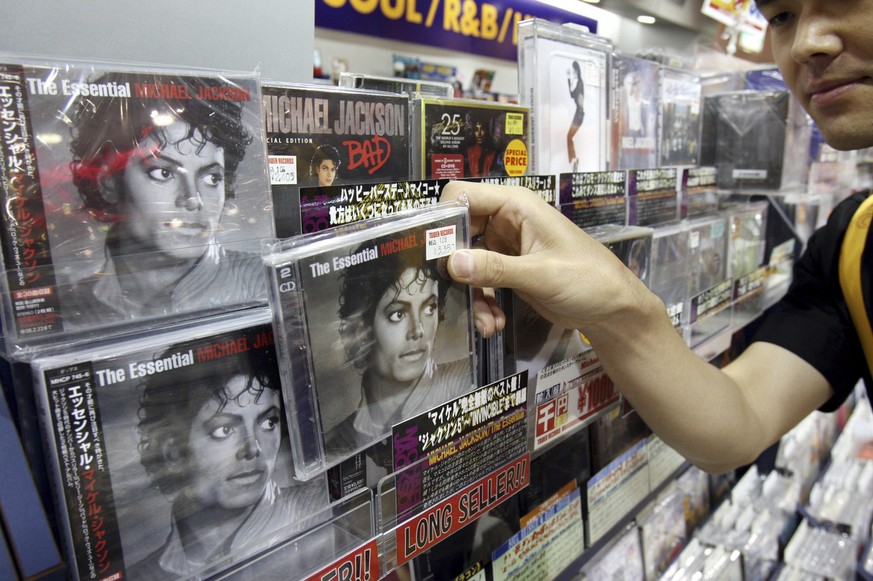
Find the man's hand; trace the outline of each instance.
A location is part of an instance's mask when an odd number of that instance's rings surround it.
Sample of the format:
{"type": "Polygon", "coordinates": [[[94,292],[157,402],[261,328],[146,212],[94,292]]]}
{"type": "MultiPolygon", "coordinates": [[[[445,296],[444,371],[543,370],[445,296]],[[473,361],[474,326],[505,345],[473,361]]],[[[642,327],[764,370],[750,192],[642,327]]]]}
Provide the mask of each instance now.
{"type": "Polygon", "coordinates": [[[467,182],[451,182],[443,189],[442,200],[453,200],[465,195],[470,210],[473,234],[482,236],[477,248],[457,251],[449,258],[448,269],[453,279],[477,288],[474,313],[477,329],[484,337],[503,327],[505,318],[493,298],[493,293],[481,289],[511,288],[540,314],[553,323],[568,329],[583,329],[589,325],[607,322],[611,316],[640,306],[640,295],[652,295],[633,273],[600,242],[590,237],[553,207],[526,188],[467,182]]]}

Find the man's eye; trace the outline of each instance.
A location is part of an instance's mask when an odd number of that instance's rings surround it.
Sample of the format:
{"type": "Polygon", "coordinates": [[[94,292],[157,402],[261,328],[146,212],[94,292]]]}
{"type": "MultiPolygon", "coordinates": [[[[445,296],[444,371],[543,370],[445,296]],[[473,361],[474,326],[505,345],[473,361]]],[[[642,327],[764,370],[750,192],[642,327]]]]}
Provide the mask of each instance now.
{"type": "Polygon", "coordinates": [[[277,417],[271,417],[264,419],[261,423],[261,429],[265,431],[273,431],[277,426],[279,421],[277,417]]]}
{"type": "Polygon", "coordinates": [[[211,173],[204,176],[203,180],[208,186],[213,187],[217,187],[219,186],[224,182],[223,175],[219,173],[211,173]]]}
{"type": "Polygon", "coordinates": [[[404,312],[400,310],[395,310],[397,311],[392,311],[388,313],[388,317],[387,317],[390,322],[396,323],[402,321],[405,316],[404,312]]]}
{"type": "Polygon", "coordinates": [[[170,180],[173,176],[173,172],[165,168],[159,167],[153,167],[148,170],[147,174],[150,179],[157,181],[162,182],[170,180]]]}
{"type": "Polygon", "coordinates": [[[776,28],[790,22],[793,16],[790,12],[781,12],[768,19],[769,26],[776,28]]]}
{"type": "Polygon", "coordinates": [[[221,426],[210,432],[210,436],[215,439],[220,440],[226,439],[231,436],[233,432],[233,428],[226,426],[221,426]]]}

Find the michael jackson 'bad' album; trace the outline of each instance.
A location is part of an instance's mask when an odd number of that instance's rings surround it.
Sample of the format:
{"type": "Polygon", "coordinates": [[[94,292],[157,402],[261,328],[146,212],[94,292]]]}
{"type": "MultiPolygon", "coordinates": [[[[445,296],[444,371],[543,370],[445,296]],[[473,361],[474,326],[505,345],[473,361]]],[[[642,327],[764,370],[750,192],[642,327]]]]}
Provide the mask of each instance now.
{"type": "Polygon", "coordinates": [[[263,88],[264,114],[269,156],[270,180],[275,216],[276,236],[283,238],[302,233],[299,194],[301,188],[400,181],[410,179],[409,140],[409,100],[407,96],[385,92],[335,88],[298,84],[266,83],[263,88]]]}

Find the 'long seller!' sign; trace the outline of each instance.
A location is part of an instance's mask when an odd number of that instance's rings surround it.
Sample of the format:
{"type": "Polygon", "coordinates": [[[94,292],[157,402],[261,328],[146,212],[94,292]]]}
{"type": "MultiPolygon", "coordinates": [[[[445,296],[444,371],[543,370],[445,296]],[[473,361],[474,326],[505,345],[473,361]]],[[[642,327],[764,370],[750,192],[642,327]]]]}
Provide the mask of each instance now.
{"type": "Polygon", "coordinates": [[[475,521],[489,510],[500,504],[528,485],[530,478],[530,454],[525,454],[445,500],[405,522],[396,529],[397,557],[397,565],[403,564],[451,535],[465,526],[475,521]]]}

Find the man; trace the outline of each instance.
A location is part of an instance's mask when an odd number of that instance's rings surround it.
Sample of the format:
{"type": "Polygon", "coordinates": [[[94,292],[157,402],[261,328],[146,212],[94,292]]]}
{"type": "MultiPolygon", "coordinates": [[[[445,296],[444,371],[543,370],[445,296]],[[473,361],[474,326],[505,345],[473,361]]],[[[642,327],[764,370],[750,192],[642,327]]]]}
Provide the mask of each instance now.
{"type": "Polygon", "coordinates": [[[334,185],[341,162],[340,156],[338,150],[334,147],[330,145],[321,145],[316,150],[311,160],[310,167],[310,180],[312,184],[323,187],[334,185]]]}
{"type": "MultiPolygon", "coordinates": [[[[708,471],[721,472],[749,463],[814,409],[835,410],[862,376],[871,385],[863,351],[840,287],[837,258],[849,221],[866,194],[853,196],[837,207],[827,225],[813,237],[795,270],[794,282],[786,297],[770,312],[754,342],[740,357],[720,371],[697,357],[673,330],[662,303],[605,248],[523,188],[501,189],[483,184],[450,183],[443,192],[444,199],[467,198],[473,220],[473,234],[483,234],[485,249],[460,250],[450,258],[449,271],[454,279],[481,288],[510,287],[553,323],[583,331],[597,352],[607,372],[651,428],[691,462],[708,471]]],[[[774,58],[791,90],[815,120],[828,142],[841,150],[873,146],[873,20],[873,0],[848,3],[829,0],[760,0],[757,4],[770,23],[774,58]]],[[[487,337],[504,325],[505,317],[487,293],[479,292],[474,314],[478,331],[487,337]]],[[[861,265],[870,271],[868,257],[861,265]]]]}
{"type": "MultiPolygon", "coordinates": [[[[235,197],[236,176],[252,138],[243,119],[243,102],[189,98],[139,99],[111,98],[78,100],[73,117],[72,178],[86,211],[96,220],[106,224],[105,261],[99,270],[66,286],[61,296],[65,330],[92,328],[105,324],[262,302],[266,297],[263,267],[257,254],[227,249],[218,240],[227,201],[235,197]]],[[[189,96],[228,85],[210,77],[178,77],[171,77],[189,96]]],[[[130,74],[108,73],[97,78],[101,82],[129,82],[130,74]]],[[[135,77],[148,86],[166,82],[166,75],[142,75],[135,77]]],[[[235,240],[242,241],[247,233],[241,232],[235,240]]]]}
{"type": "MultiPolygon", "coordinates": [[[[280,467],[290,462],[290,452],[282,444],[284,428],[278,363],[271,348],[260,348],[199,363],[151,376],[145,381],[138,412],[140,462],[150,478],[152,486],[165,495],[171,504],[171,521],[161,546],[126,571],[130,579],[163,579],[194,574],[211,568],[227,566],[305,530],[327,505],[327,491],[322,479],[294,486],[281,486],[280,467]]],[[[179,352],[179,347],[171,347],[166,354],[179,352]]]]}

